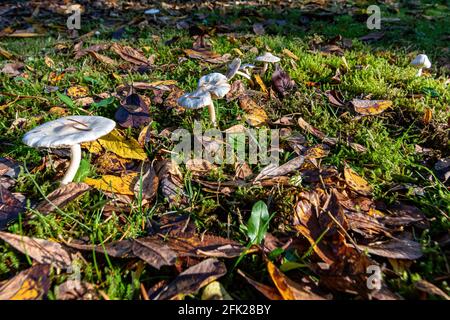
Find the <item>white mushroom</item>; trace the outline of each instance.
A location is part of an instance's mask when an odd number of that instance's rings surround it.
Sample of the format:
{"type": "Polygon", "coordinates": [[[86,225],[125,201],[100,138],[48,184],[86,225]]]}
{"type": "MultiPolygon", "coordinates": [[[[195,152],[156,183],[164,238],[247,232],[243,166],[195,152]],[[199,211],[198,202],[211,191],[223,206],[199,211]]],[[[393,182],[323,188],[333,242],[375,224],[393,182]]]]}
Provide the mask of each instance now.
{"type": "Polygon", "coordinates": [[[214,105],[211,96],[210,92],[201,89],[197,89],[196,91],[182,95],[178,100],[178,104],[182,107],[188,109],[199,109],[204,107],[208,107],[212,124],[216,127],[216,117],[214,105]]]}
{"type": "Polygon", "coordinates": [[[425,68],[427,69],[431,67],[431,63],[427,55],[423,54],[420,54],[415,57],[415,59],[410,64],[419,69],[416,75],[417,76],[421,76],[422,72],[422,69],[425,68]]]}
{"type": "Polygon", "coordinates": [[[160,10],[159,9],[151,8],[153,9],[148,9],[144,11],[144,14],[148,15],[152,15],[153,16],[153,20],[157,21],[156,20],[156,14],[160,13],[160,10]]]}
{"type": "Polygon", "coordinates": [[[98,116],[68,116],[52,121],[46,123],[33,129],[25,134],[22,141],[29,146],[37,148],[70,148],[71,152],[71,158],[69,167],[61,182],[64,185],[72,181],[76,174],[81,160],[81,143],[93,141],[107,134],[114,129],[115,125],[114,121],[110,119],[98,116]]]}
{"type": "Polygon", "coordinates": [[[200,78],[198,84],[198,89],[210,92],[213,98],[222,98],[230,91],[231,87],[228,82],[228,78],[224,75],[220,73],[211,73],[200,78]]]}
{"type": "Polygon", "coordinates": [[[231,80],[237,73],[241,65],[241,59],[239,58],[235,58],[228,66],[229,69],[228,70],[226,76],[228,80],[231,80]]]}
{"type": "Polygon", "coordinates": [[[263,62],[264,63],[262,73],[263,76],[267,70],[269,62],[270,63],[276,63],[280,61],[281,60],[280,58],[275,56],[269,52],[265,52],[262,56],[258,56],[255,60],[259,62],[263,62]]]}

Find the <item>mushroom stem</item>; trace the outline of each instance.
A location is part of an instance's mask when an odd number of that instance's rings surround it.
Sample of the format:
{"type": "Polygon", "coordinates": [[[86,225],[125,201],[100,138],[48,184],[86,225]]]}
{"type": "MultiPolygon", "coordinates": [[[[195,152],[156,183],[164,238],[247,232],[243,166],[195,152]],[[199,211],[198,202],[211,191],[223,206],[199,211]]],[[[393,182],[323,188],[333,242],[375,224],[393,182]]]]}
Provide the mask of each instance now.
{"type": "Polygon", "coordinates": [[[210,115],[210,119],[214,127],[218,126],[217,125],[216,120],[216,114],[214,104],[212,98],[211,101],[209,105],[208,106],[209,111],[210,115]]]}
{"type": "Polygon", "coordinates": [[[262,72],[261,75],[264,75],[266,72],[268,68],[268,64],[266,61],[263,66],[262,72]]]}
{"type": "Polygon", "coordinates": [[[73,179],[75,176],[80,164],[81,158],[81,148],[80,144],[76,144],[71,146],[71,158],[68,170],[61,181],[61,185],[65,185],[73,181],[73,179]]]}
{"type": "Polygon", "coordinates": [[[419,68],[418,72],[416,74],[417,77],[420,77],[422,74],[422,68],[419,68]]]}
{"type": "Polygon", "coordinates": [[[243,72],[239,71],[237,71],[236,74],[238,74],[248,79],[249,80],[251,80],[251,77],[247,74],[243,72]]]}

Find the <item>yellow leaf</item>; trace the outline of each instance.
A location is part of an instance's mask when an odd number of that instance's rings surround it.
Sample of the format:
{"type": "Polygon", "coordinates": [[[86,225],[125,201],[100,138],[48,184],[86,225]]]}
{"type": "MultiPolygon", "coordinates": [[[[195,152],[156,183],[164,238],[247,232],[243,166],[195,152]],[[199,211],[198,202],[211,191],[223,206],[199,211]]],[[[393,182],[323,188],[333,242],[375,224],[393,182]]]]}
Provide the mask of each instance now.
{"type": "Polygon", "coordinates": [[[116,73],[112,73],[112,76],[115,80],[120,81],[122,80],[122,77],[116,73]]]}
{"type": "Polygon", "coordinates": [[[88,88],[78,85],[70,87],[67,91],[67,95],[72,98],[76,98],[85,97],[88,93],[88,88]]]}
{"type": "Polygon", "coordinates": [[[46,65],[50,68],[53,68],[55,64],[53,60],[50,57],[46,56],[45,55],[44,61],[46,65]]]}
{"type": "Polygon", "coordinates": [[[263,81],[259,75],[258,74],[254,74],[255,79],[258,84],[260,87],[262,92],[267,93],[268,93],[268,91],[263,81]]]}
{"type": "Polygon", "coordinates": [[[34,300],[38,298],[40,294],[41,294],[39,290],[37,290],[37,283],[34,281],[30,279],[26,279],[23,283],[21,287],[19,289],[10,299],[11,300],[34,300]]]}
{"type": "Polygon", "coordinates": [[[105,175],[98,179],[86,178],[83,182],[99,190],[119,194],[130,195],[134,195],[134,186],[137,180],[138,174],[136,173],[130,173],[132,174],[125,175],[121,177],[110,175],[105,175]]]}
{"type": "Polygon", "coordinates": [[[351,101],[353,106],[356,112],[361,114],[364,115],[374,115],[379,114],[386,110],[388,107],[392,106],[392,101],[388,100],[363,100],[355,99],[351,101]]]}
{"type": "Polygon", "coordinates": [[[264,109],[257,105],[255,101],[250,98],[250,97],[245,95],[240,98],[239,99],[239,104],[240,106],[246,113],[244,117],[247,123],[253,126],[257,126],[262,124],[266,122],[268,119],[268,117],[264,109]]]}
{"type": "Polygon", "coordinates": [[[295,60],[299,60],[298,56],[296,56],[293,52],[286,48],[281,51],[287,56],[295,60]]]}
{"type": "Polygon", "coordinates": [[[48,79],[51,84],[55,84],[59,82],[63,79],[65,74],[63,73],[58,74],[54,72],[51,72],[48,77],[48,79]]]}
{"type": "Polygon", "coordinates": [[[13,54],[4,49],[0,47],[0,56],[2,56],[7,59],[9,60],[13,58],[14,56],[13,54]]]}
{"type": "Polygon", "coordinates": [[[86,142],[81,144],[82,147],[87,149],[90,153],[96,154],[100,153],[103,149],[102,147],[98,141],[93,141],[91,142],[86,142]]]}
{"type": "Polygon", "coordinates": [[[6,35],[8,36],[7,37],[24,38],[33,37],[37,37],[44,36],[44,34],[41,34],[29,32],[15,32],[11,34],[6,35]]]}
{"type": "Polygon", "coordinates": [[[285,280],[284,276],[275,266],[272,262],[268,261],[267,264],[267,268],[270,275],[273,281],[284,300],[295,300],[294,294],[293,294],[285,280]]]}
{"type": "Polygon", "coordinates": [[[67,110],[63,108],[58,106],[54,106],[49,109],[49,113],[52,114],[60,116],[64,116],[68,114],[67,110]]]}
{"type": "Polygon", "coordinates": [[[140,145],[136,139],[132,138],[128,139],[121,134],[118,130],[114,130],[107,135],[102,137],[97,140],[103,148],[114,153],[123,158],[132,159],[143,160],[147,159],[147,155],[144,150],[140,145]]]}
{"type": "Polygon", "coordinates": [[[432,110],[430,108],[426,107],[424,111],[423,117],[422,118],[422,122],[427,125],[431,122],[432,118],[432,110]]]}
{"type": "Polygon", "coordinates": [[[234,51],[240,56],[244,56],[244,55],[240,49],[238,48],[233,48],[233,52],[234,51]]]}
{"type": "Polygon", "coordinates": [[[359,193],[363,195],[370,195],[372,191],[372,188],[365,179],[361,177],[353,170],[350,167],[346,166],[344,170],[344,177],[346,182],[349,187],[358,193],[359,193]]]}

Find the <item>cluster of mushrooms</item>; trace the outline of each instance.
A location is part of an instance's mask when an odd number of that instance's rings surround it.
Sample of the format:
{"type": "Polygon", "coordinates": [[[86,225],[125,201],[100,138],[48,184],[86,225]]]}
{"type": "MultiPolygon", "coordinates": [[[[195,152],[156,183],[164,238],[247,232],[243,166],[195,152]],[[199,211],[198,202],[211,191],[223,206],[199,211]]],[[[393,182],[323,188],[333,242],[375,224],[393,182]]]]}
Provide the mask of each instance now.
{"type": "MultiPolygon", "coordinates": [[[[195,91],[185,94],[178,99],[178,104],[187,109],[198,109],[208,107],[212,125],[216,128],[217,122],[216,113],[213,100],[216,99],[222,98],[230,91],[231,87],[228,81],[232,79],[235,75],[240,75],[250,80],[252,71],[256,66],[252,64],[241,64],[241,59],[237,58],[232,61],[232,62],[226,75],[216,72],[203,76],[199,79],[197,88],[195,91]]],[[[277,63],[281,59],[268,52],[267,51],[264,55],[258,56],[255,60],[264,64],[261,73],[262,75],[267,71],[269,63],[277,63]]]]}
{"type": "MultiPolygon", "coordinates": [[[[99,116],[80,116],[76,115],[61,118],[48,122],[33,129],[25,134],[22,141],[29,146],[37,148],[70,149],[70,162],[69,167],[61,181],[61,185],[65,185],[73,181],[79,167],[81,159],[81,144],[85,142],[92,142],[109,133],[114,129],[116,124],[114,120],[99,116]]],[[[217,127],[216,113],[212,99],[222,98],[230,91],[231,87],[228,81],[232,79],[235,75],[239,75],[250,80],[253,70],[257,67],[252,64],[241,64],[241,59],[235,58],[230,65],[226,75],[217,72],[202,76],[199,80],[197,88],[195,91],[185,94],[178,99],[178,104],[183,107],[189,109],[199,109],[204,107],[208,107],[212,126],[217,127]]],[[[281,59],[267,52],[256,58],[257,62],[263,63],[261,70],[262,76],[267,70],[270,63],[278,63],[281,59]]],[[[422,68],[431,68],[431,63],[425,54],[419,54],[411,63],[414,67],[418,68],[417,76],[422,75],[422,68]]]]}

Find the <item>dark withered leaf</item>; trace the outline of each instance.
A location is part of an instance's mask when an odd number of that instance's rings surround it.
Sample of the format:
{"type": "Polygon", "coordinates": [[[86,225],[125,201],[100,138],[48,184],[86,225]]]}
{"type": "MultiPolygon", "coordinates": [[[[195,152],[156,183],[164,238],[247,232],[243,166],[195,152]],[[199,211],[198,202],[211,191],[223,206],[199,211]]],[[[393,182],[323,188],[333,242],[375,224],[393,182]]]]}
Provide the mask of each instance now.
{"type": "Polygon", "coordinates": [[[272,75],[272,82],[273,86],[278,93],[283,97],[287,95],[290,91],[294,89],[296,85],[295,83],[285,71],[281,69],[280,65],[276,65],[276,68],[272,75]]]}
{"type": "Polygon", "coordinates": [[[25,210],[25,202],[17,198],[14,194],[9,191],[2,185],[0,185],[0,231],[6,228],[7,224],[14,221],[18,218],[19,214],[25,210]]]}
{"type": "Polygon", "coordinates": [[[66,185],[61,186],[49,194],[46,199],[39,203],[35,209],[44,214],[48,214],[52,212],[57,208],[62,208],[69,203],[88,191],[91,187],[84,183],[77,183],[73,182],[66,185]]]}
{"type": "Polygon", "coordinates": [[[151,120],[149,113],[149,107],[142,97],[139,95],[134,93],[127,96],[125,101],[117,110],[115,114],[115,118],[119,125],[126,128],[132,127],[133,128],[137,128],[149,124],[151,120]]]}
{"type": "Polygon", "coordinates": [[[30,268],[23,271],[0,285],[0,300],[39,300],[45,297],[50,287],[51,281],[49,275],[50,269],[50,265],[46,264],[37,264],[30,268]]]}

